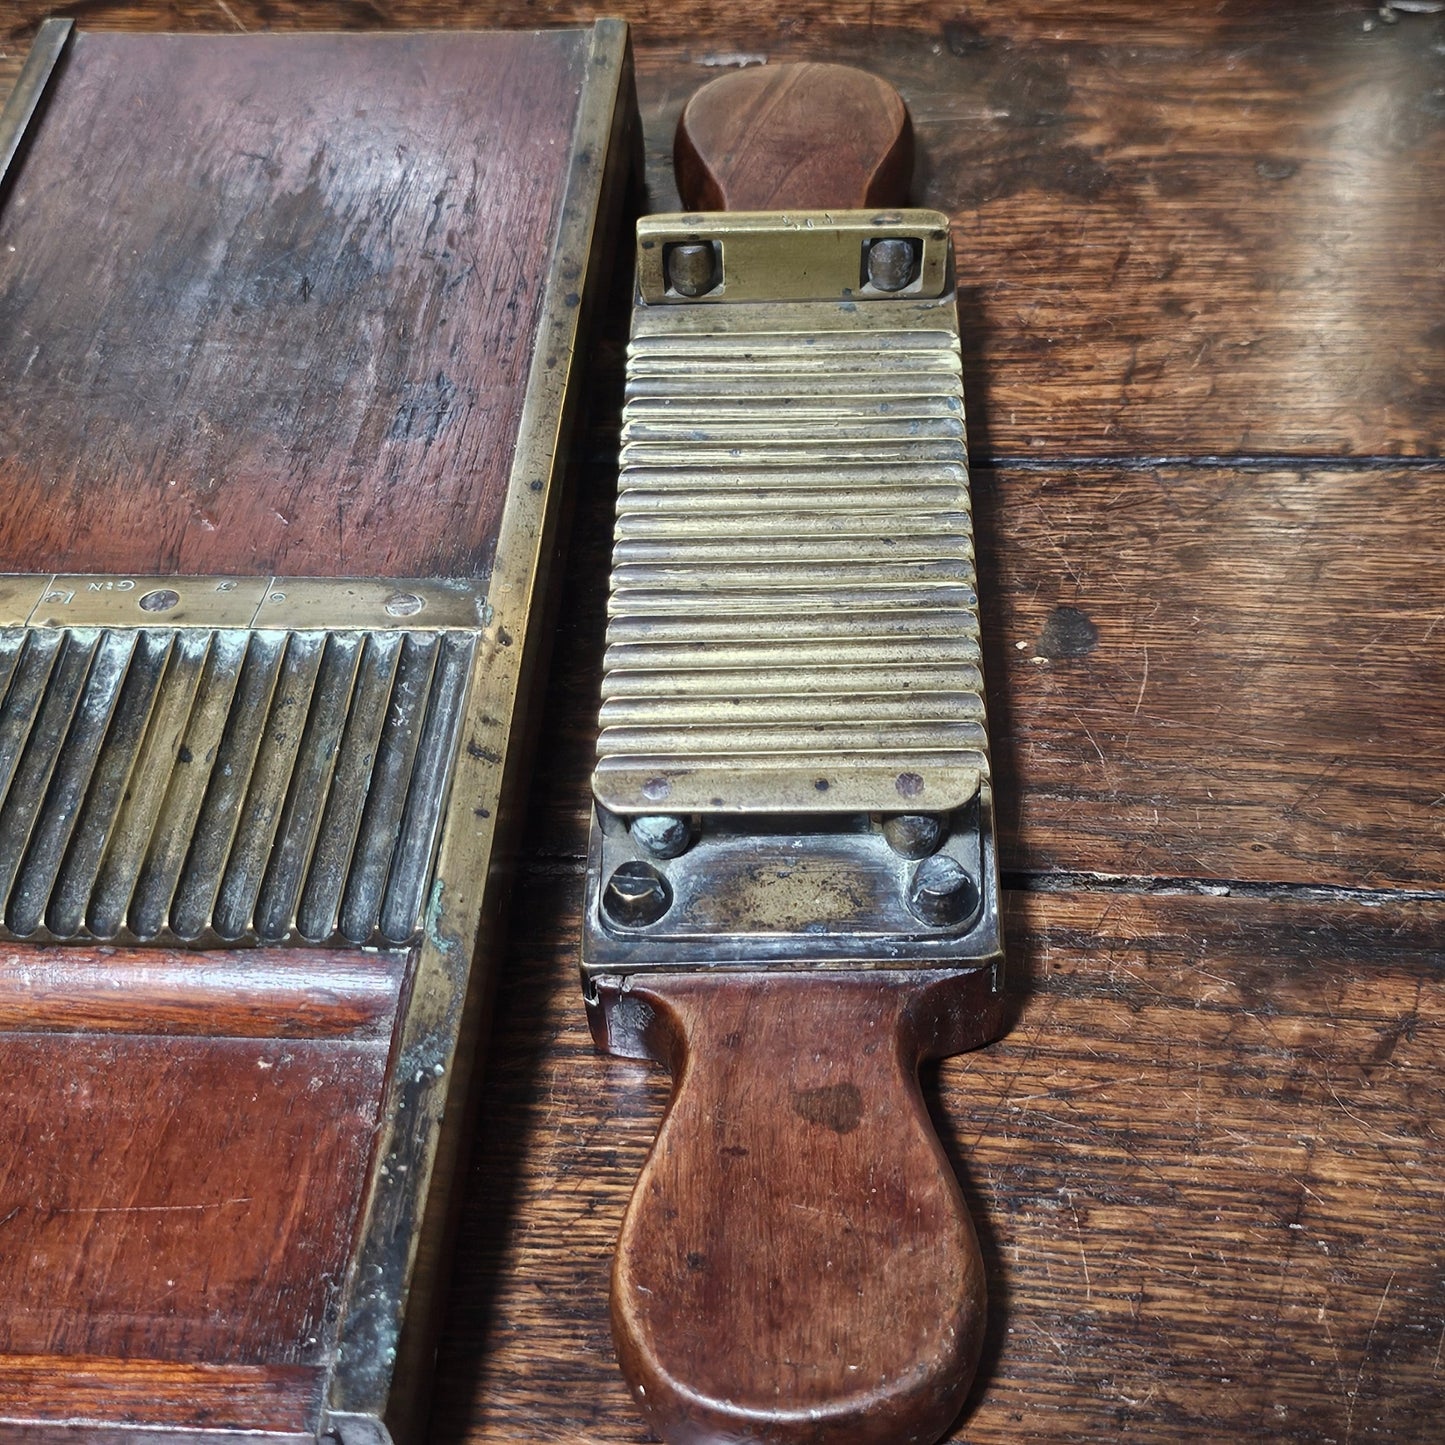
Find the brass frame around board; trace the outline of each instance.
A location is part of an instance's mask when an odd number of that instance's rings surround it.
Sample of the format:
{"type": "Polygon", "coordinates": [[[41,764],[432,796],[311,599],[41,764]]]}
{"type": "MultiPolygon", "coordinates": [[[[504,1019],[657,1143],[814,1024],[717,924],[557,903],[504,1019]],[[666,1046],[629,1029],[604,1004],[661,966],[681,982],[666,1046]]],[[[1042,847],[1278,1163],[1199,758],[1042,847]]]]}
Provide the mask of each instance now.
{"type": "MultiPolygon", "coordinates": [[[[393,1042],[382,1115],[342,1305],[320,1436],[353,1445],[408,1438],[424,1411],[453,1181],[497,956],[499,913],[527,765],[526,718],[536,685],[548,572],[559,512],[558,495],[575,411],[578,340],[609,269],[636,138],[628,28],[618,20],[595,23],[575,123],[558,225],[551,248],[524,400],[491,571],[483,588],[469,579],[250,579],[238,590],[232,578],[0,577],[0,623],[14,628],[154,628],[168,623],[141,601],[170,588],[171,625],[254,629],[467,629],[475,638],[465,704],[433,868],[431,891],[413,945],[416,959],[393,1042]],[[426,610],[397,622],[386,607],[398,589],[426,596],[426,610]]],[[[47,84],[63,72],[70,21],[45,21],[0,122],[0,205],[8,166],[23,151],[30,123],[43,113],[47,84]]]]}

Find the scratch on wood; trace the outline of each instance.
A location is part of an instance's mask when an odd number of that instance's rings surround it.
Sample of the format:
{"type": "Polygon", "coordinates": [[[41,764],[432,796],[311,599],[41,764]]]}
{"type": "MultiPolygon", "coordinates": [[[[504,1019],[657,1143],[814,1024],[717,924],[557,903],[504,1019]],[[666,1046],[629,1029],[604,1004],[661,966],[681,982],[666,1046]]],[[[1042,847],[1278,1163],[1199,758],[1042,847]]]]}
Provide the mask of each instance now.
{"type": "Polygon", "coordinates": [[[1348,1396],[1349,1402],[1346,1420],[1345,1445],[1349,1445],[1353,1435],[1353,1418],[1366,1366],[1369,1361],[1372,1340],[1386,1301],[1395,1280],[1397,1271],[1392,1271],[1381,1296],[1361,1353],[1361,1359],[1354,1386],[1348,1396]]]}

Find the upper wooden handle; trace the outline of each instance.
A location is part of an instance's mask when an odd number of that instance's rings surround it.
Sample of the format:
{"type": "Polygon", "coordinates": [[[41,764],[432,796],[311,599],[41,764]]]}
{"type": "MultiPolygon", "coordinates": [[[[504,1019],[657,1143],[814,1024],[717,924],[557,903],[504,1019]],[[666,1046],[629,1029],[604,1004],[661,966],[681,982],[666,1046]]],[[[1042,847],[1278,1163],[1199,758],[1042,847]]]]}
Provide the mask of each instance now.
{"type": "Polygon", "coordinates": [[[859,209],[907,204],[913,161],[912,129],[905,104],[890,84],[866,72],[834,64],[804,63],[748,68],[721,77],[698,90],[686,106],[677,129],[674,156],[679,188],[685,207],[698,210],[859,209]]]}
{"type": "Polygon", "coordinates": [[[955,1175],[933,1131],[916,1079],[920,1057],[941,1050],[941,1031],[955,1029],[967,999],[880,974],[670,975],[632,979],[630,1005],[647,1011],[655,1049],[671,1056],[675,1096],[631,1202],[620,1236],[613,1274],[613,1324],[623,1370],[652,1428],[670,1445],[896,1445],[937,1440],[958,1413],[977,1362],[985,1316],[984,1274],[975,1236],[955,1175]]]}

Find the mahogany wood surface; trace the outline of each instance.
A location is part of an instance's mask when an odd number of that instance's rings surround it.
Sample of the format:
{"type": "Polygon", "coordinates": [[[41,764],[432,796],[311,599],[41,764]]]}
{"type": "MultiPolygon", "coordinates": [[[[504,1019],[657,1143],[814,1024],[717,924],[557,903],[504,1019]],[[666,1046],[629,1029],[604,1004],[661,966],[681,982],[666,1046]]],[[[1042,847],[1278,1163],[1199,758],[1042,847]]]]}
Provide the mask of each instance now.
{"type": "Polygon", "coordinates": [[[533,45],[516,36],[382,36],[342,49],[323,36],[287,40],[93,35],[81,30],[68,48],[62,73],[0,211],[0,371],[9,379],[0,422],[0,554],[9,570],[430,577],[472,575],[490,565],[531,358],[531,340],[561,199],[561,176],[586,53],[575,32],[533,45]],[[380,99],[371,79],[382,74],[406,79],[380,99]]]}
{"type": "Polygon", "coordinates": [[[178,951],[14,946],[0,950],[0,1029],[29,1032],[138,1033],[273,1038],[388,1038],[405,974],[406,953],[339,949],[294,949],[218,950],[202,955],[178,951]]]}
{"type": "Polygon", "coordinates": [[[975,977],[974,999],[947,977],[926,974],[658,975],[634,979],[628,1001],[652,1011],[650,1052],[667,1060],[676,1093],[635,1189],[618,1240],[612,1285],[614,1337],[638,1406],[666,1440],[699,1444],[758,1437],[782,1445],[890,1445],[935,1441],[959,1411],[982,1347],[986,1289],[976,1237],[949,1161],[941,1149],[917,1085],[920,1061],[970,1045],[993,1031],[978,1022],[978,998],[990,1003],[990,969],[975,977]]]}
{"type": "MultiPolygon", "coordinates": [[[[15,1142],[0,1182],[7,1200],[0,1354],[94,1356],[120,1361],[206,1361],[262,1365],[325,1365],[334,1332],[332,1324],[379,1112],[388,1041],[189,1039],[52,1034],[6,1034],[2,1043],[8,1066],[34,1082],[26,1096],[4,1098],[5,1137],[15,1142]]],[[[0,1373],[0,1419],[28,1418],[31,1393],[23,1375],[0,1373]]],[[[80,1385],[71,1400],[70,1417],[99,1402],[94,1389],[80,1385]]],[[[198,1399],[186,1424],[205,1423],[198,1399]]]]}
{"type": "Polygon", "coordinates": [[[268,950],[199,955],[13,948],[0,957],[0,1050],[9,1077],[26,1083],[0,1093],[0,1232],[0,1421],[105,1421],[154,1426],[296,1431],[318,1426],[326,1366],[334,1355],[337,1308],[371,1155],[406,955],[268,950]]]}
{"type": "MultiPolygon", "coordinates": [[[[983,1363],[951,1440],[985,1442],[1262,1440],[1410,1445],[1441,1439],[1445,1325],[1440,1236],[1445,1207],[1440,991],[1445,914],[1441,869],[1440,561],[1445,147],[1439,146],[1445,18],[1324,0],[1288,6],[1099,0],[977,8],[893,0],[809,0],[775,9],[630,3],[647,140],[653,206],[669,209],[672,131],[686,97],[726,66],[764,59],[836,60],[869,66],[899,87],[914,116],[925,202],[951,211],[958,243],[975,477],[994,745],[1000,763],[1014,1025],[1001,1042],[942,1065],[924,1088],[979,1228],[991,1294],[983,1363]]],[[[599,427],[579,512],[533,801],[438,1383],[432,1439],[442,1445],[645,1442],[649,1437],[618,1373],[608,1327],[608,1270],[625,1205],[670,1093],[663,1071],[594,1054],[574,973],[616,437],[599,427]]],[[[553,23],[591,12],[577,2],[127,0],[90,9],[93,23],[158,29],[553,23]]],[[[0,5],[10,75],[45,0],[0,5]]],[[[603,403],[621,375],[617,337],[594,354],[603,403]]]]}
{"type": "MultiPolygon", "coordinates": [[[[314,1427],[325,1377],[319,1368],[299,1366],[224,1366],[36,1354],[0,1357],[0,1394],[8,1409],[28,1420],[56,1423],[103,1419],[175,1431],[204,1420],[209,1429],[267,1431],[267,1439],[290,1438],[314,1427]]],[[[108,1439],[125,1441],[126,1433],[105,1431],[108,1439]]]]}
{"type": "Polygon", "coordinates": [[[719,77],[692,95],[679,121],[674,148],[675,171],[682,202],[688,209],[738,211],[883,207],[906,205],[910,196],[913,166],[912,131],[908,113],[896,91],[876,76],[853,67],[800,63],[788,65],[751,67],[719,77]]]}

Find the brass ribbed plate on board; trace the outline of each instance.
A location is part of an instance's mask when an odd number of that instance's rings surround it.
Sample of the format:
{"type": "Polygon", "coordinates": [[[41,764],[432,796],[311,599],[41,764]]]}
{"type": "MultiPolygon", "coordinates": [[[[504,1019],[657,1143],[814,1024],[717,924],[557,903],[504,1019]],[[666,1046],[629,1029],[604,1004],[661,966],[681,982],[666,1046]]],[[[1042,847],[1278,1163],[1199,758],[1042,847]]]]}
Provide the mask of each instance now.
{"type": "Polygon", "coordinates": [[[0,632],[0,937],[29,941],[405,944],[416,937],[433,862],[477,638],[469,632],[17,627],[0,632]]]}
{"type": "Polygon", "coordinates": [[[899,300],[869,309],[847,301],[698,307],[683,321],[681,308],[638,308],[631,345],[600,735],[593,790],[614,814],[947,811],[969,803],[987,772],[956,312],[948,302],[899,300]]]}

